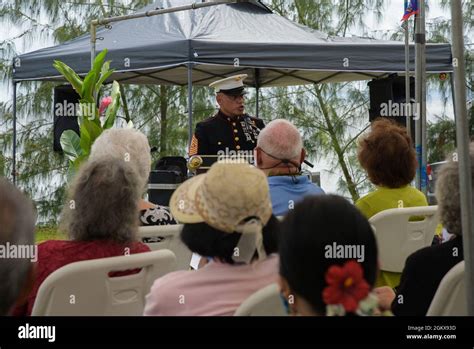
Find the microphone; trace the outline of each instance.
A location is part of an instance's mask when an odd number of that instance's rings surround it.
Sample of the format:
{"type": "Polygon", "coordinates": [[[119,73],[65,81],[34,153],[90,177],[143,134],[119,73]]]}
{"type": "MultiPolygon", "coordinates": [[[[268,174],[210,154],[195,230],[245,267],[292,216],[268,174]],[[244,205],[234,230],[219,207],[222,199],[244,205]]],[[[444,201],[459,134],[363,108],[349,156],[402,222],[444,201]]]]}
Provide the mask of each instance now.
{"type": "Polygon", "coordinates": [[[203,160],[201,156],[197,155],[192,155],[188,161],[188,162],[187,166],[190,171],[194,172],[198,169],[200,168],[203,163],[203,160]]]}
{"type": "Polygon", "coordinates": [[[304,163],[310,167],[312,168],[315,166],[313,164],[306,160],[304,160],[304,163]]]}

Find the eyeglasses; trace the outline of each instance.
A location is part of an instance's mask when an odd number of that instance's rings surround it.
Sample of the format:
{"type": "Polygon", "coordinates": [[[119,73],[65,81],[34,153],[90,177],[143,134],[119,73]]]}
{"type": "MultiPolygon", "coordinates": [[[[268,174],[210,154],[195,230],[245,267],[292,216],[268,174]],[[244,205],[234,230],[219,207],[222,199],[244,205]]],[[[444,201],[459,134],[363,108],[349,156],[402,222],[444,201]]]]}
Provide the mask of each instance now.
{"type": "Polygon", "coordinates": [[[235,95],[237,96],[231,95],[226,95],[230,100],[235,101],[239,99],[240,98],[244,99],[245,97],[245,95],[235,95]]]}

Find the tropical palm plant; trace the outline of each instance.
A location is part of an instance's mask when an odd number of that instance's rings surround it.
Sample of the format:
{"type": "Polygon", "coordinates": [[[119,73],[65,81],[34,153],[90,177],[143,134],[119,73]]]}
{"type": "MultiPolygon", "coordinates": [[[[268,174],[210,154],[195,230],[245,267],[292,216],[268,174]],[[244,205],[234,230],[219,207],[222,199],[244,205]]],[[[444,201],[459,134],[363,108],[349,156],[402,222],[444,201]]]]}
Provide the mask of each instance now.
{"type": "Polygon", "coordinates": [[[110,61],[104,61],[108,50],[104,49],[95,59],[92,68],[82,80],[71,67],[60,61],[55,61],[53,65],[64,77],[71,85],[80,97],[80,106],[78,116],[80,134],[78,135],[74,130],[66,130],[61,136],[60,140],[63,151],[70,161],[70,170],[75,171],[84,160],[88,158],[92,145],[97,137],[106,129],[110,128],[114,125],[117,112],[120,106],[120,88],[118,82],[113,81],[111,95],[103,99],[99,106],[98,100],[101,94],[101,90],[106,80],[113,74],[114,70],[110,68],[110,61]],[[101,116],[105,111],[105,115],[101,122],[101,116]]]}

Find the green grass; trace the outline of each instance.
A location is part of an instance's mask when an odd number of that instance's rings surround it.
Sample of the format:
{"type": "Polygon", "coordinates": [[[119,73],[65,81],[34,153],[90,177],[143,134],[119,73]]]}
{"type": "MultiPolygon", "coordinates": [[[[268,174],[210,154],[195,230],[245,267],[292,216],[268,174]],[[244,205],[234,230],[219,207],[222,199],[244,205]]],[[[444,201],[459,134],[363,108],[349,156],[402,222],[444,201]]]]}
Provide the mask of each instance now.
{"type": "Polygon", "coordinates": [[[36,234],[35,232],[36,243],[38,243],[49,240],[65,240],[66,236],[58,231],[58,227],[56,226],[40,226],[36,227],[36,234]]]}

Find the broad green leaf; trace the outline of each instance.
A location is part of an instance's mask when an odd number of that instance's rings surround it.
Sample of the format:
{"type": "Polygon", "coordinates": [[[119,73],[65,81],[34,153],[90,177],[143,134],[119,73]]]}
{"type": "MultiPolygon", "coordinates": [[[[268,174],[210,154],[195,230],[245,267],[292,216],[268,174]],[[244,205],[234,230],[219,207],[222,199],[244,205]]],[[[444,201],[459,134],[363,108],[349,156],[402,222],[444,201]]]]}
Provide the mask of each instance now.
{"type": "Polygon", "coordinates": [[[87,127],[86,124],[92,122],[85,118],[84,117],[83,122],[80,126],[80,135],[81,133],[80,140],[80,146],[83,154],[87,154],[90,153],[91,144],[91,138],[87,127]]]}
{"type": "Polygon", "coordinates": [[[91,147],[94,142],[100,135],[103,131],[103,129],[99,126],[98,126],[94,123],[89,123],[91,124],[87,124],[90,136],[91,142],[91,147]]]}
{"type": "Polygon", "coordinates": [[[74,172],[75,172],[79,169],[81,164],[86,160],[87,160],[87,156],[84,154],[74,160],[71,165],[72,165],[73,171],[74,172]]]}
{"type": "Polygon", "coordinates": [[[106,80],[108,78],[113,74],[114,70],[115,69],[110,69],[110,62],[112,61],[108,61],[103,64],[100,74],[100,77],[96,84],[96,91],[100,91],[100,89],[102,85],[106,80]]]}
{"type": "Polygon", "coordinates": [[[83,83],[81,79],[74,71],[74,70],[64,63],[58,60],[54,61],[53,67],[61,73],[72,86],[81,97],[82,97],[82,87],[83,83]]]}
{"type": "Polygon", "coordinates": [[[87,160],[88,156],[84,154],[83,154],[77,158],[73,161],[69,161],[69,165],[67,173],[67,178],[68,182],[72,182],[72,181],[77,173],[81,165],[87,160]]]}
{"type": "Polygon", "coordinates": [[[105,118],[106,118],[104,124],[103,128],[106,129],[110,128],[114,125],[116,117],[116,115],[121,103],[120,98],[121,98],[120,89],[118,82],[114,81],[113,83],[111,95],[112,99],[112,102],[108,107],[106,111],[105,118]]]}
{"type": "Polygon", "coordinates": [[[94,97],[95,79],[96,75],[94,71],[90,71],[85,78],[83,83],[82,90],[82,99],[89,102],[94,102],[94,97]]]}
{"type": "Polygon", "coordinates": [[[102,128],[91,121],[87,119],[86,118],[81,126],[81,138],[82,138],[83,133],[85,135],[84,140],[81,139],[81,147],[84,155],[85,153],[87,156],[90,152],[91,147],[97,137],[99,137],[102,132],[102,128]]]}
{"type": "Polygon", "coordinates": [[[60,140],[61,146],[63,150],[65,155],[72,161],[73,161],[77,158],[82,155],[82,151],[80,143],[80,138],[75,131],[71,130],[67,130],[62,133],[60,140]]]}
{"type": "Polygon", "coordinates": [[[80,109],[81,107],[80,114],[80,123],[82,123],[83,119],[87,119],[92,120],[95,118],[96,114],[96,110],[97,108],[95,102],[93,101],[81,99],[80,102],[80,109]]]}
{"type": "Polygon", "coordinates": [[[107,49],[105,49],[102,51],[95,57],[93,65],[91,71],[95,74],[94,81],[94,85],[96,85],[97,81],[98,81],[101,74],[102,68],[104,63],[105,57],[107,53],[107,49]]]}
{"type": "Polygon", "coordinates": [[[113,96],[120,95],[120,86],[118,82],[117,81],[113,81],[111,95],[112,99],[113,98],[115,97],[113,96]]]}

